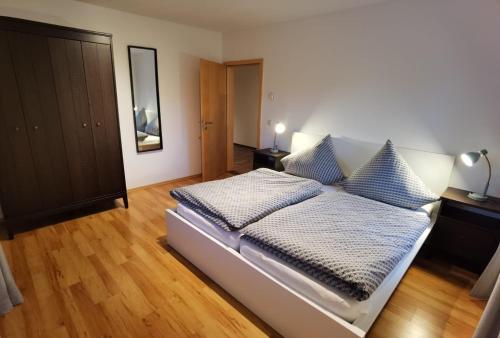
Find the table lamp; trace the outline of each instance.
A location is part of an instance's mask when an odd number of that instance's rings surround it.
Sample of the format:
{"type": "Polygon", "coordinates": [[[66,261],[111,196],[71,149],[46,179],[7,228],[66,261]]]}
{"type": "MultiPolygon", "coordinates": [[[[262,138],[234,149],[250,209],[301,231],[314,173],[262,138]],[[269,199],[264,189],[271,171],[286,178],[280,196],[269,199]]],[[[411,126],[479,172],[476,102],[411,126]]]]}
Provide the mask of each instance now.
{"type": "Polygon", "coordinates": [[[277,144],[277,135],[279,134],[281,134],[286,130],[286,126],[282,123],[280,122],[275,125],[274,142],[273,148],[271,150],[272,153],[278,153],[279,151],[277,144]]]}
{"type": "Polygon", "coordinates": [[[489,185],[491,177],[491,165],[489,160],[487,156],[487,149],[482,150],[477,152],[469,152],[461,154],[461,159],[468,167],[472,167],[476,163],[477,163],[482,156],[487,161],[489,172],[488,179],[483,194],[471,192],[468,195],[469,198],[478,201],[484,201],[488,199],[487,192],[489,185]]]}

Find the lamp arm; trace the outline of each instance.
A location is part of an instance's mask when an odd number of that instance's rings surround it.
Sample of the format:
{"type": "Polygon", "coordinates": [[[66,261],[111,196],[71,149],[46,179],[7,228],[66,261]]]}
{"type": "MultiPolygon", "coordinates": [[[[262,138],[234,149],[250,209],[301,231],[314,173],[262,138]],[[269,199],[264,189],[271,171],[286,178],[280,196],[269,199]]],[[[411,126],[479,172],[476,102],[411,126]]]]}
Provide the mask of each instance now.
{"type": "Polygon", "coordinates": [[[491,164],[487,156],[485,154],[484,157],[488,164],[488,168],[489,172],[488,178],[483,195],[486,196],[487,196],[487,193],[489,186],[491,178],[491,164]]]}
{"type": "Polygon", "coordinates": [[[274,142],[273,149],[277,149],[277,144],[276,142],[277,138],[277,134],[275,131],[274,136],[274,142]]]}

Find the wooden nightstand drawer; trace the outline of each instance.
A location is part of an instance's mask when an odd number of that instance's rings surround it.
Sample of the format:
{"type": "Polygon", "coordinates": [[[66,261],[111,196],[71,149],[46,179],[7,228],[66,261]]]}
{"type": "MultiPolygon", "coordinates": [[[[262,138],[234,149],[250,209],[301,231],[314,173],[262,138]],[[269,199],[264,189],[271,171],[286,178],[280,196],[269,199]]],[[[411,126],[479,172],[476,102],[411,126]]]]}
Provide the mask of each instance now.
{"type": "Polygon", "coordinates": [[[263,154],[255,154],[254,158],[254,162],[256,162],[265,165],[270,165],[270,166],[274,165],[275,161],[275,158],[271,156],[263,154]]]}
{"type": "Polygon", "coordinates": [[[477,273],[481,273],[489,262],[497,249],[500,242],[500,207],[497,199],[491,197],[487,204],[482,204],[466,198],[467,192],[449,187],[442,197],[442,207],[436,223],[427,243],[425,254],[436,254],[448,259],[455,264],[477,273]]]}
{"type": "Polygon", "coordinates": [[[442,215],[439,219],[436,230],[432,238],[433,246],[438,250],[445,254],[455,257],[460,261],[459,264],[477,272],[481,271],[488,264],[489,260],[494,253],[498,242],[497,238],[486,228],[472,224],[459,221],[442,215]]]}

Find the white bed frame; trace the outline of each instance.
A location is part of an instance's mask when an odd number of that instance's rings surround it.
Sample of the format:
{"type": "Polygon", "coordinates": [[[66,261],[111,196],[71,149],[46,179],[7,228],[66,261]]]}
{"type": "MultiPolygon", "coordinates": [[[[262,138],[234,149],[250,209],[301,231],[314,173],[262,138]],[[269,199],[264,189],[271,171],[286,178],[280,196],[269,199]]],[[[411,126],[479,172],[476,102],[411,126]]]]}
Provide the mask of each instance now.
{"type": "MultiPolygon", "coordinates": [[[[436,218],[438,208],[434,208],[430,225],[419,238],[412,249],[391,273],[386,278],[380,291],[373,294],[370,300],[369,311],[351,323],[328,311],[304,297],[249,261],[238,253],[201,230],[171,209],[166,210],[167,234],[167,242],[171,246],[234,297],[285,337],[329,337],[344,338],[364,337],[392,294],[430,233],[436,218]]],[[[406,149],[399,149],[401,153],[416,172],[433,191],[440,193],[446,188],[455,158],[451,156],[406,149]]],[[[346,174],[351,172],[350,168],[354,168],[371,158],[381,145],[377,147],[369,146],[365,143],[334,138],[339,159],[346,174]]],[[[294,133],[292,143],[292,152],[296,151],[315,143],[321,136],[298,133],[294,133]]]]}

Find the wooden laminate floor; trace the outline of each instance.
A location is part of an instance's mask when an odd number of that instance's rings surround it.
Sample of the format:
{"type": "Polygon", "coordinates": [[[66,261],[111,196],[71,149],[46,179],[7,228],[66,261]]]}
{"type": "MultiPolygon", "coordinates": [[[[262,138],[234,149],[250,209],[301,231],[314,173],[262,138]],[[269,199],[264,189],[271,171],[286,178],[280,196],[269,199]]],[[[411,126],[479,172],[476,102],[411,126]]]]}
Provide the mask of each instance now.
{"type": "MultiPolygon", "coordinates": [[[[273,330],[211,281],[193,266],[165,244],[166,237],[164,209],[176,205],[167,192],[174,187],[194,183],[199,179],[187,179],[179,182],[135,190],[129,193],[130,209],[124,209],[118,201],[116,207],[88,215],[82,214],[75,219],[59,221],[57,224],[19,234],[11,241],[3,240],[2,244],[16,280],[25,298],[25,302],[0,319],[0,337],[7,337],[207,337],[255,337],[278,336],[273,330]]],[[[372,329],[368,337],[470,337],[486,303],[469,299],[468,292],[474,277],[444,265],[421,262],[412,266],[372,329]]]]}
{"type": "Polygon", "coordinates": [[[253,168],[253,149],[245,146],[237,145],[239,144],[234,144],[233,151],[233,160],[234,162],[233,167],[233,171],[237,173],[245,173],[251,171],[253,168]]]}

